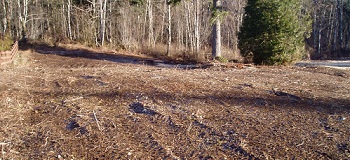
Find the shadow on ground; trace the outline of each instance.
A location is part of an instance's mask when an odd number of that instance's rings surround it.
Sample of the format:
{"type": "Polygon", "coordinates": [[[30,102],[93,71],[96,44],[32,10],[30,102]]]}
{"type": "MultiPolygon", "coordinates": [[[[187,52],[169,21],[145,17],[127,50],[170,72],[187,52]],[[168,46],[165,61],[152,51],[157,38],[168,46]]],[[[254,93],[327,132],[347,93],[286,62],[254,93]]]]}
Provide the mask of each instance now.
{"type": "Polygon", "coordinates": [[[182,62],[178,62],[167,59],[161,59],[153,57],[145,57],[134,55],[125,55],[113,52],[98,52],[86,49],[69,49],[64,47],[56,46],[50,46],[46,44],[20,44],[20,50],[26,50],[31,49],[36,52],[42,54],[49,54],[62,56],[66,57],[77,58],[84,58],[88,59],[108,61],[118,63],[136,64],[140,64],[154,66],[162,68],[170,68],[191,69],[204,68],[209,67],[201,64],[197,64],[182,62]]]}
{"type": "Polygon", "coordinates": [[[152,99],[157,99],[166,102],[179,102],[186,104],[192,101],[197,101],[219,106],[245,106],[273,108],[280,110],[287,109],[295,109],[305,111],[315,111],[329,115],[344,114],[350,113],[350,100],[346,99],[338,99],[321,97],[313,98],[301,96],[279,91],[255,91],[259,92],[253,95],[241,90],[233,90],[226,92],[220,92],[204,94],[199,95],[195,94],[179,95],[174,93],[155,91],[151,89],[141,91],[137,89],[120,90],[116,89],[112,89],[107,91],[100,91],[92,93],[81,91],[65,91],[43,92],[33,92],[40,95],[50,95],[55,97],[60,95],[73,96],[79,96],[83,95],[83,97],[97,97],[100,99],[113,99],[117,97],[128,100],[135,99],[143,99],[137,94],[141,93],[145,97],[152,99]]]}

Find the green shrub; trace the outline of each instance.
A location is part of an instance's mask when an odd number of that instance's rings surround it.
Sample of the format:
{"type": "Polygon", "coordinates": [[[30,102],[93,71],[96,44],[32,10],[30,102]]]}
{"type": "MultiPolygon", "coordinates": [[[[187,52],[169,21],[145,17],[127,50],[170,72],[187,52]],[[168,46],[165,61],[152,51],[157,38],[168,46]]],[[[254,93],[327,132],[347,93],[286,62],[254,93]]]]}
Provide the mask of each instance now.
{"type": "Polygon", "coordinates": [[[253,60],[255,64],[278,65],[282,65],[291,63],[302,58],[305,53],[305,43],[304,41],[306,37],[311,30],[311,23],[308,14],[301,10],[303,6],[299,0],[248,0],[247,6],[245,8],[246,15],[244,18],[241,30],[239,34],[239,47],[243,56],[246,57],[253,55],[253,60]]]}

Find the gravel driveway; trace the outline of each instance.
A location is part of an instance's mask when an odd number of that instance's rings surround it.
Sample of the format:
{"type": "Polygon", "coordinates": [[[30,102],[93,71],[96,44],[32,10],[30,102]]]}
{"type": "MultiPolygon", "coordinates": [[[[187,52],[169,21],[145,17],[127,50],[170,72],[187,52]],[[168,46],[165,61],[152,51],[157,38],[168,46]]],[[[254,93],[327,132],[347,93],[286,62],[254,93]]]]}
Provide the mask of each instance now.
{"type": "Polygon", "coordinates": [[[313,67],[319,66],[332,67],[338,68],[349,69],[350,69],[350,60],[328,60],[326,61],[305,61],[299,62],[294,65],[298,66],[313,67]]]}

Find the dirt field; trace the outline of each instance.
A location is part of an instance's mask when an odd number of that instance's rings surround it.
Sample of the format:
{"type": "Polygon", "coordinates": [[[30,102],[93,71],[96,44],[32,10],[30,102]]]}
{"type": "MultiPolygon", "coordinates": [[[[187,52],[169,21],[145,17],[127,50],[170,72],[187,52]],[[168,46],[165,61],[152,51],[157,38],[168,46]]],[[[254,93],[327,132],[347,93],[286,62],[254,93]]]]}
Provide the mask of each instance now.
{"type": "Polygon", "coordinates": [[[106,51],[96,51],[85,49],[76,49],[72,46],[65,48],[53,48],[40,46],[30,51],[21,51],[14,64],[2,67],[0,71],[0,159],[211,159],[350,159],[350,70],[344,70],[328,68],[275,67],[244,66],[235,64],[223,66],[212,66],[202,65],[195,68],[155,66],[155,61],[148,57],[139,55],[117,54],[106,51]]]}

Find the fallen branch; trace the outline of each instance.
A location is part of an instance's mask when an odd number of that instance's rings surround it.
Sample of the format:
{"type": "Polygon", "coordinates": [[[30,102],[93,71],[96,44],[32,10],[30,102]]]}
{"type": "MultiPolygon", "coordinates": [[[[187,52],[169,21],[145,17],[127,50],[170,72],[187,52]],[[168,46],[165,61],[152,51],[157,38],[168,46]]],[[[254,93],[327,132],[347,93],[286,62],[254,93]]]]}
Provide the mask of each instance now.
{"type": "Polygon", "coordinates": [[[6,145],[8,145],[8,143],[2,142],[0,142],[0,144],[1,146],[6,145]]]}
{"type": "MultiPolygon", "coordinates": [[[[4,152],[5,154],[4,150],[4,146],[7,145],[8,145],[8,143],[0,142],[1,147],[2,159],[4,159],[4,152]]],[[[1,159],[1,158],[0,157],[0,159],[1,159]]]]}
{"type": "Polygon", "coordinates": [[[102,131],[100,126],[99,123],[99,122],[96,115],[95,111],[93,110],[94,117],[97,124],[99,130],[102,131]]]}

